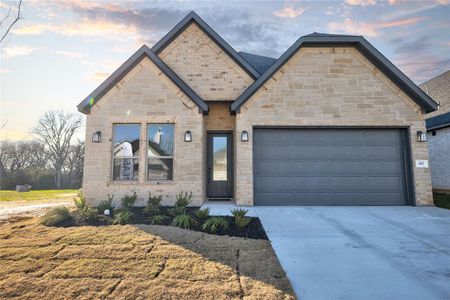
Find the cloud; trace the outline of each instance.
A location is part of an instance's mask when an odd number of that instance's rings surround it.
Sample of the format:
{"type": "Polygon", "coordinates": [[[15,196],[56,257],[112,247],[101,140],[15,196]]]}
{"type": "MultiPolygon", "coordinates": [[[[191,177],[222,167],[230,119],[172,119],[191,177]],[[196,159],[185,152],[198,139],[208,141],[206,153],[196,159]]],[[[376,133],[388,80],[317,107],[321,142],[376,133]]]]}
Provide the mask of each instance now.
{"type": "Polygon", "coordinates": [[[450,69],[450,59],[445,54],[444,56],[439,54],[440,48],[433,47],[432,37],[428,36],[420,36],[413,40],[400,38],[391,39],[388,43],[394,46],[393,62],[406,74],[417,82],[423,82],[446,70],[450,69]]]}
{"type": "Polygon", "coordinates": [[[13,28],[12,32],[15,34],[20,35],[39,35],[47,31],[51,31],[52,26],[44,24],[30,24],[32,25],[28,25],[17,28],[13,28]]]}
{"type": "Polygon", "coordinates": [[[377,0],[345,0],[345,2],[347,5],[354,6],[372,6],[376,4],[377,2],[377,0]]]}
{"type": "Polygon", "coordinates": [[[285,6],[285,7],[274,12],[273,15],[280,18],[295,18],[303,14],[308,8],[299,7],[297,8],[293,8],[295,7],[288,5],[290,6],[285,6]]]}
{"type": "Polygon", "coordinates": [[[105,72],[96,72],[90,75],[86,78],[87,80],[92,81],[96,83],[100,83],[106,79],[110,74],[111,73],[105,72]]]}
{"type": "Polygon", "coordinates": [[[80,52],[71,51],[59,50],[53,50],[49,52],[68,57],[81,59],[82,58],[86,55],[85,54],[80,52]]]}
{"type": "Polygon", "coordinates": [[[327,24],[330,31],[336,33],[343,33],[361,35],[370,37],[374,37],[379,35],[379,29],[382,29],[396,27],[402,27],[406,26],[413,25],[421,21],[426,19],[426,17],[413,17],[415,18],[410,18],[391,21],[367,22],[362,22],[354,21],[350,18],[346,18],[343,22],[331,22],[327,24]]]}
{"type": "Polygon", "coordinates": [[[28,55],[34,52],[42,49],[43,48],[36,47],[26,46],[28,45],[14,46],[8,45],[2,49],[3,51],[3,57],[6,58],[10,58],[18,56],[28,55]]]}

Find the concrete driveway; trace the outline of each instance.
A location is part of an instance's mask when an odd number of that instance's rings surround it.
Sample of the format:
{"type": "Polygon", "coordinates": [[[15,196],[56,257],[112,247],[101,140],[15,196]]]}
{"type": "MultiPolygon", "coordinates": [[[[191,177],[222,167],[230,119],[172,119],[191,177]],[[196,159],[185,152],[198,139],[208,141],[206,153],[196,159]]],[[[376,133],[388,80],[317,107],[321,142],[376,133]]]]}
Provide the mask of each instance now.
{"type": "Polygon", "coordinates": [[[253,207],[252,213],[259,216],[280,261],[300,300],[315,299],[414,299],[450,299],[450,210],[428,207],[419,208],[415,207],[253,207]]]}

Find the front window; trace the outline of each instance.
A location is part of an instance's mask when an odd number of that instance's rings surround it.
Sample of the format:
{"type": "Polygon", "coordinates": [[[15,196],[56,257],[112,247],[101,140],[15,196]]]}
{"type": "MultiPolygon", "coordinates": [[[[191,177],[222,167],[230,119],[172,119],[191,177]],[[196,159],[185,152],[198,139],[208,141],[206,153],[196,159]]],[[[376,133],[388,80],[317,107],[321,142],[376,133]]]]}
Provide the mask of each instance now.
{"type": "Polygon", "coordinates": [[[174,124],[148,124],[147,133],[147,139],[148,143],[147,152],[147,180],[173,180],[173,160],[174,138],[174,124]]]}
{"type": "Polygon", "coordinates": [[[140,131],[140,124],[115,124],[113,131],[113,180],[138,180],[139,164],[140,131]]]}

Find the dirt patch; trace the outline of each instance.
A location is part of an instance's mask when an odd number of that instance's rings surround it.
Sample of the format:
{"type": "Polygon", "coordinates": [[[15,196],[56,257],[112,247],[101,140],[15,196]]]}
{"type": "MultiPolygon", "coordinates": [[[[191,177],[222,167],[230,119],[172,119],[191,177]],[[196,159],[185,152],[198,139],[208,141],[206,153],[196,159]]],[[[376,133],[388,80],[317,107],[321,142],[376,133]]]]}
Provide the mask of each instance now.
{"type": "Polygon", "coordinates": [[[94,298],[123,299],[294,299],[292,289],[268,241],[225,236],[220,236],[165,226],[141,225],[113,226],[93,226],[58,228],[41,226],[35,218],[16,223],[0,225],[0,298],[35,299],[90,299],[94,298]]]}

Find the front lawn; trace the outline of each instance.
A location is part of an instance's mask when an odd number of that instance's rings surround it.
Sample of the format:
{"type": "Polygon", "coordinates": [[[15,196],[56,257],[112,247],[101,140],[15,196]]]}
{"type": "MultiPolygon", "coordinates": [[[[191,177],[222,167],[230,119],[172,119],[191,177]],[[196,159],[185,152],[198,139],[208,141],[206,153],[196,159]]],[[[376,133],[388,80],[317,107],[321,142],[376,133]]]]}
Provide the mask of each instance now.
{"type": "Polygon", "coordinates": [[[21,201],[25,202],[32,201],[46,202],[50,202],[54,200],[65,200],[72,201],[73,198],[77,196],[79,190],[34,190],[27,192],[18,192],[10,190],[0,190],[0,201],[21,201]]]}
{"type": "Polygon", "coordinates": [[[437,193],[433,193],[433,197],[435,206],[443,208],[450,209],[450,194],[437,193]]]}
{"type": "Polygon", "coordinates": [[[0,298],[41,299],[66,298],[95,299],[101,298],[114,299],[238,299],[294,299],[292,289],[281,267],[269,241],[212,235],[168,226],[146,225],[121,225],[72,227],[68,228],[43,226],[35,219],[0,226],[0,298]]]}

